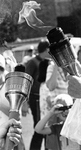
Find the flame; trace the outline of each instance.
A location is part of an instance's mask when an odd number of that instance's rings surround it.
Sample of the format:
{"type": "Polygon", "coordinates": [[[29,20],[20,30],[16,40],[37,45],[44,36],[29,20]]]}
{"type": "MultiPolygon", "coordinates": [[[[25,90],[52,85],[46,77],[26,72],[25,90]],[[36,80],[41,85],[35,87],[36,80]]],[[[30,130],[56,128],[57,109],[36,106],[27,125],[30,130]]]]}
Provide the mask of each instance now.
{"type": "Polygon", "coordinates": [[[40,20],[37,16],[35,9],[41,9],[40,5],[41,7],[41,4],[39,4],[35,1],[30,1],[28,2],[23,2],[23,5],[21,11],[19,13],[19,17],[18,24],[21,24],[26,21],[29,27],[30,25],[30,27],[35,29],[39,28],[43,28],[41,29],[45,28],[49,28],[51,26],[44,26],[44,22],[43,24],[42,20],[40,20]]]}

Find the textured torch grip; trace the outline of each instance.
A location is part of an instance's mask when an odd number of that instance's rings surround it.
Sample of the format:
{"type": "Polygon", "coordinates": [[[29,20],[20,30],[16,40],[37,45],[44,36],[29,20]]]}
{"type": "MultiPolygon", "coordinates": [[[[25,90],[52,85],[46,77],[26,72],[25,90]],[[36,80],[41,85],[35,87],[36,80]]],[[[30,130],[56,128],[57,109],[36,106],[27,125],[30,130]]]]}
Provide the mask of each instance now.
{"type": "Polygon", "coordinates": [[[12,119],[13,118],[17,120],[20,120],[20,116],[19,111],[10,111],[9,115],[9,119],[12,119]]]}
{"type": "MultiPolygon", "coordinates": [[[[5,150],[12,150],[14,147],[14,142],[10,140],[9,139],[8,135],[6,138],[5,150]]],[[[20,116],[18,111],[10,111],[9,118],[10,119],[15,118],[13,119],[20,120],[20,116]]]]}

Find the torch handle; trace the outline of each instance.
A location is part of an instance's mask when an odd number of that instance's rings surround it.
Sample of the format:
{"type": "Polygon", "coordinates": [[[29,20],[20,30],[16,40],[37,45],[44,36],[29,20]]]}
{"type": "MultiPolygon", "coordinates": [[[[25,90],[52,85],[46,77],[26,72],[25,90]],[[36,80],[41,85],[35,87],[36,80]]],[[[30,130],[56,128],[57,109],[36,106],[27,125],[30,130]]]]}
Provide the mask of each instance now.
{"type": "MultiPolygon", "coordinates": [[[[6,138],[5,150],[12,150],[14,147],[14,142],[10,140],[8,136],[6,138]]],[[[13,119],[20,120],[20,118],[19,111],[10,111],[9,118],[10,119],[15,118],[13,119]]]]}

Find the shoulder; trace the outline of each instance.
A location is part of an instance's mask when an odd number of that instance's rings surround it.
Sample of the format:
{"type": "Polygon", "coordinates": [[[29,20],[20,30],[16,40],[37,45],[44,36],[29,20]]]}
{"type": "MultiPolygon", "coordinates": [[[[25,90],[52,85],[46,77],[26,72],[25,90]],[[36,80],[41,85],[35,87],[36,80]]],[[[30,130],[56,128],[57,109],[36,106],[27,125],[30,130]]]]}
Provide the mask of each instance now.
{"type": "Polygon", "coordinates": [[[28,61],[28,62],[24,64],[25,66],[25,72],[31,75],[32,77],[36,71],[37,71],[39,63],[36,58],[36,57],[32,58],[28,61]]]}

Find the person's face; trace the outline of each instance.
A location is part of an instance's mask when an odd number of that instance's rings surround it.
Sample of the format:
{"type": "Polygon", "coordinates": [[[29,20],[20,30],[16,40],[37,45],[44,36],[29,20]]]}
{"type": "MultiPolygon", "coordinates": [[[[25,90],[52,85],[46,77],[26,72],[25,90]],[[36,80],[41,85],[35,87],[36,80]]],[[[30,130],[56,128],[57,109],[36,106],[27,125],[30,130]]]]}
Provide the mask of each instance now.
{"type": "Polygon", "coordinates": [[[51,59],[52,58],[50,54],[49,53],[49,48],[48,48],[44,51],[43,56],[43,58],[46,58],[51,59]]]}
{"type": "Polygon", "coordinates": [[[70,110],[73,104],[71,99],[71,101],[68,106],[66,102],[63,98],[58,98],[57,100],[57,104],[56,102],[57,106],[66,108],[64,110],[63,108],[58,110],[61,112],[57,113],[57,117],[61,120],[59,121],[62,121],[64,122],[65,121],[70,110]]]}
{"type": "Polygon", "coordinates": [[[59,115],[58,113],[58,118],[62,121],[64,122],[65,121],[69,111],[67,109],[66,111],[62,111],[59,115]]]}
{"type": "Polygon", "coordinates": [[[67,110],[65,111],[63,111],[63,112],[59,114],[59,118],[61,121],[65,121],[69,111],[67,110]]]}

